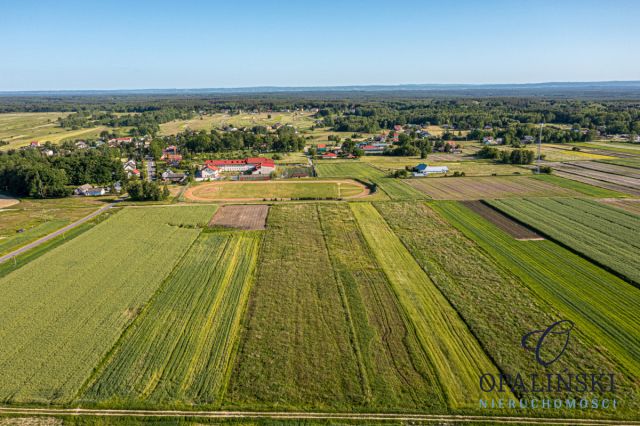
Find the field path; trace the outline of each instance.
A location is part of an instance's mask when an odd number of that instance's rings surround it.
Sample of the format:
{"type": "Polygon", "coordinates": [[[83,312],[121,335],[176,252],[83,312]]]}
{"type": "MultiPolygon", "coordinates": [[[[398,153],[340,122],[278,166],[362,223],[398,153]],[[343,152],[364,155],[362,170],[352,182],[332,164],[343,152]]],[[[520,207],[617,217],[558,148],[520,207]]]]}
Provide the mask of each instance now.
{"type": "Polygon", "coordinates": [[[82,218],[56,231],[28,244],[0,257],[0,264],[16,256],[42,244],[84,223],[105,211],[113,207],[114,204],[109,204],[82,218]]]}
{"type": "Polygon", "coordinates": [[[465,423],[470,422],[492,424],[528,424],[589,426],[602,425],[640,425],[640,421],[596,419],[577,419],[561,418],[460,415],[377,413],[332,413],[310,412],[262,412],[240,411],[224,411],[132,410],[88,409],[18,408],[2,407],[0,411],[0,415],[73,416],[112,417],[147,417],[170,418],[182,417],[187,418],[246,419],[316,420],[381,421],[430,422],[428,423],[458,422],[465,423]]]}

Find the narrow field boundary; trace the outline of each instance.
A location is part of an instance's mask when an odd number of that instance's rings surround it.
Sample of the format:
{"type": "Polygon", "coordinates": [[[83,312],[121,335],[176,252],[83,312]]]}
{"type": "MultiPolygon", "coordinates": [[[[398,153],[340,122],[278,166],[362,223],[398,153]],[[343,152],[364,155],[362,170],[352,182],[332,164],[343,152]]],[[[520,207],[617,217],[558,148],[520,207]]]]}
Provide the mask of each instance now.
{"type": "Polygon", "coordinates": [[[481,201],[461,201],[461,203],[513,237],[517,240],[527,241],[528,240],[545,240],[545,238],[530,228],[515,220],[481,201]]]}
{"type": "Polygon", "coordinates": [[[411,421],[435,423],[449,422],[499,424],[524,424],[563,425],[591,426],[604,425],[640,425],[640,421],[595,419],[532,417],[484,416],[472,415],[444,415],[381,413],[329,413],[307,412],[273,412],[229,411],[172,411],[92,409],[10,408],[0,408],[0,415],[61,416],[123,417],[194,418],[235,419],[324,420],[381,421],[411,421]]]}

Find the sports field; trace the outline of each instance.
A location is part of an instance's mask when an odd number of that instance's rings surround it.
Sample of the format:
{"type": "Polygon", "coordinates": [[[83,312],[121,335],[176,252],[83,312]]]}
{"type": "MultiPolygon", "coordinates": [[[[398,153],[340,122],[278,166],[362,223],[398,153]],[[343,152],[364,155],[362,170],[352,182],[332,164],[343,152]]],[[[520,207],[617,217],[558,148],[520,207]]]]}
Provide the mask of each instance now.
{"type": "Polygon", "coordinates": [[[368,189],[362,184],[352,180],[328,180],[288,181],[282,181],[234,182],[210,182],[191,187],[185,192],[185,199],[193,201],[237,200],[253,201],[267,199],[333,199],[357,197],[368,195],[368,189]]]}

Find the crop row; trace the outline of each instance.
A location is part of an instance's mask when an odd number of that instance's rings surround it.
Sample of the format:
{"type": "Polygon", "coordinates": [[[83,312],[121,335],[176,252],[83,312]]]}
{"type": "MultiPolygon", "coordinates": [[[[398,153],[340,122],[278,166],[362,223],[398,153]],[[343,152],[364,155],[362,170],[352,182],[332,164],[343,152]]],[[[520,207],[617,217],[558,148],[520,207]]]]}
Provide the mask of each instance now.
{"type": "Polygon", "coordinates": [[[83,396],[85,400],[95,400],[115,406],[121,403],[125,406],[161,403],[165,405],[218,405],[226,381],[248,295],[257,256],[259,238],[254,234],[237,232],[233,233],[202,234],[189,250],[148,307],[120,341],[116,350],[101,373],[83,396]]]}
{"type": "Polygon", "coordinates": [[[274,407],[304,409],[349,409],[355,405],[362,405],[366,398],[349,320],[347,318],[338,284],[335,278],[319,220],[317,206],[309,204],[290,204],[271,207],[260,253],[254,286],[249,299],[245,328],[233,374],[226,395],[226,405],[231,407],[257,409],[274,407]]]}
{"type": "Polygon", "coordinates": [[[493,200],[491,204],[510,215],[524,222],[597,262],[608,267],[638,284],[640,280],[640,217],[631,213],[615,209],[593,201],[577,199],[519,199],[515,200],[493,200]]]}
{"type": "Polygon", "coordinates": [[[85,233],[43,255],[21,268],[0,279],[3,296],[0,305],[0,368],[2,375],[0,382],[0,401],[16,403],[37,402],[65,402],[70,400],[144,305],[201,231],[175,225],[206,223],[214,210],[210,207],[200,206],[185,208],[126,209],[85,233]]]}
{"type": "Polygon", "coordinates": [[[344,204],[324,204],[318,206],[322,226],[334,273],[344,300],[344,304],[351,321],[363,382],[367,406],[381,409],[442,410],[446,405],[430,360],[423,350],[412,326],[404,314],[385,274],[378,265],[373,253],[368,246],[348,205],[344,204]]]}
{"type": "Polygon", "coordinates": [[[522,280],[540,299],[545,300],[559,311],[563,319],[572,320],[576,325],[576,329],[588,336],[595,347],[622,366],[619,370],[625,376],[626,382],[637,385],[640,377],[640,325],[638,321],[637,308],[640,304],[640,291],[617,277],[550,241],[517,241],[467,208],[456,202],[439,202],[433,207],[466,236],[474,241],[504,268],[522,280]]]}
{"type": "MultiPolygon", "coordinates": [[[[512,374],[522,372],[543,374],[547,371],[536,362],[532,353],[521,350],[520,337],[535,329],[543,328],[563,317],[562,311],[541,298],[516,275],[504,268],[475,242],[467,238],[440,214],[424,203],[375,203],[377,208],[426,273],[459,313],[503,373],[512,374]]],[[[611,366],[610,371],[620,371],[620,365],[606,353],[594,350],[594,342],[577,329],[571,336],[571,348],[552,367],[557,371],[578,369],[584,371],[611,366]]],[[[638,389],[622,381],[615,394],[616,398],[632,401],[638,400],[638,389]]],[[[560,339],[546,339],[547,351],[556,354],[564,342],[560,339]]],[[[528,248],[529,242],[522,241],[513,243],[528,248]]],[[[537,394],[542,399],[544,394],[537,394]]]]}
{"type": "Polygon", "coordinates": [[[481,375],[498,371],[460,317],[447,300],[420,267],[380,214],[370,203],[354,203],[350,205],[366,240],[374,253],[378,264],[386,274],[403,308],[414,325],[418,338],[435,369],[441,387],[448,403],[451,408],[475,407],[479,398],[497,396],[491,393],[483,393],[478,385],[478,380],[481,375]]]}

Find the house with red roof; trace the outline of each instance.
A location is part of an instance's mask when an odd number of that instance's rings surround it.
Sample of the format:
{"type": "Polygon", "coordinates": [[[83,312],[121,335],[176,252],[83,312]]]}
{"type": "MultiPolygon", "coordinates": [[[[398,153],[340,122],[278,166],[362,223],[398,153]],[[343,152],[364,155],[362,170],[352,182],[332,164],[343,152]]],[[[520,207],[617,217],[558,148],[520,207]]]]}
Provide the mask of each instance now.
{"type": "Polygon", "coordinates": [[[336,159],[338,155],[332,152],[329,152],[322,155],[323,160],[324,159],[336,159]]]}
{"type": "Polygon", "coordinates": [[[207,165],[197,171],[195,177],[195,181],[207,181],[214,180],[220,177],[220,171],[218,167],[207,165]]]}
{"type": "Polygon", "coordinates": [[[205,166],[212,166],[217,168],[223,172],[242,172],[259,175],[260,174],[270,174],[275,170],[276,166],[274,160],[262,157],[250,157],[243,159],[219,160],[209,160],[205,161],[205,166]]]}

